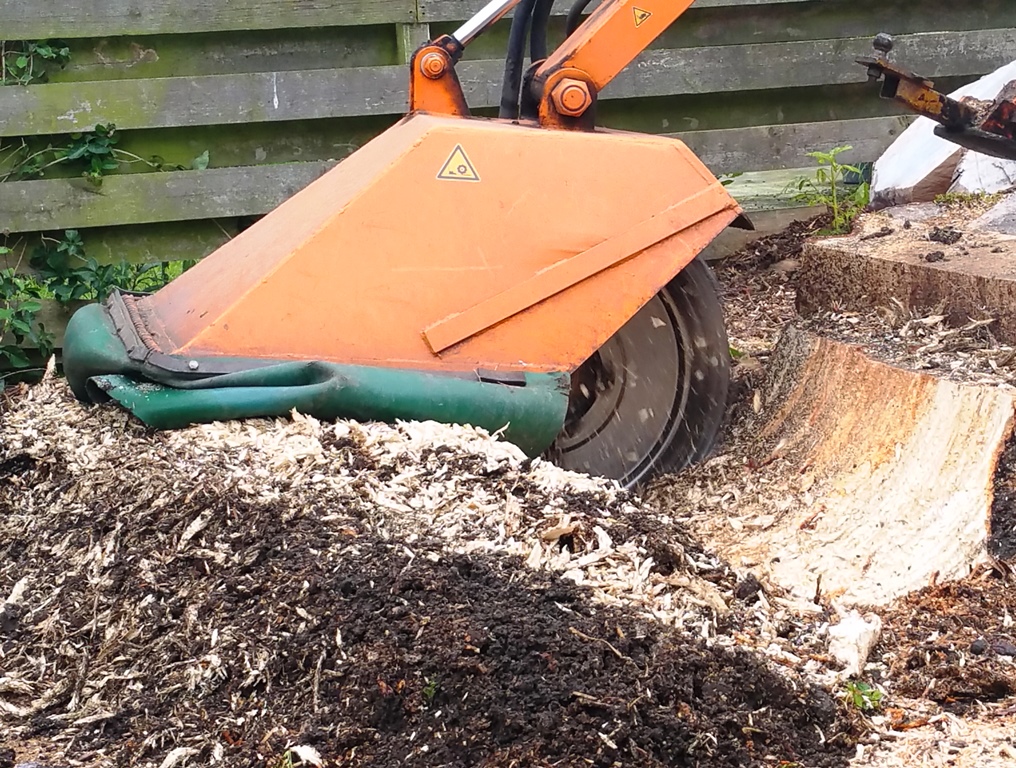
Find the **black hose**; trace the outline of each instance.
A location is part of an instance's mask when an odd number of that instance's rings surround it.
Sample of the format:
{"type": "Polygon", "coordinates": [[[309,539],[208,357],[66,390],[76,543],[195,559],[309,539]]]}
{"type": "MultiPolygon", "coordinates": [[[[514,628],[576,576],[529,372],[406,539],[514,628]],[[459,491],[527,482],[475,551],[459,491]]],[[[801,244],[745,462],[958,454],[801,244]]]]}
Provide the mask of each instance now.
{"type": "Polygon", "coordinates": [[[499,117],[503,119],[517,119],[519,115],[519,103],[527,36],[537,0],[523,0],[516,9],[511,27],[503,83],[499,117]]]}
{"type": "Polygon", "coordinates": [[[532,62],[543,60],[548,57],[548,29],[553,7],[555,0],[537,0],[534,11],[530,36],[530,58],[532,62]]]}
{"type": "Polygon", "coordinates": [[[588,6],[591,4],[592,0],[577,0],[574,4],[567,15],[566,28],[566,35],[571,36],[582,22],[582,15],[588,6]]]}

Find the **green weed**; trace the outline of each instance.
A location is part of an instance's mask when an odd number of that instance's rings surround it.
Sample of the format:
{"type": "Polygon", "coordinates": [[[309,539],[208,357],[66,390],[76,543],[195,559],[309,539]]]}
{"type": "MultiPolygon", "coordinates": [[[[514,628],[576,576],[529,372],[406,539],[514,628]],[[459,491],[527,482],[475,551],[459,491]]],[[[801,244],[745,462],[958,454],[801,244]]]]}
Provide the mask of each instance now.
{"type": "Polygon", "coordinates": [[[809,206],[818,205],[825,206],[831,216],[830,226],[820,234],[844,234],[850,231],[854,221],[869,203],[870,185],[865,181],[850,190],[844,183],[849,174],[861,175],[861,170],[855,166],[839,162],[838,155],[852,149],[850,145],[837,147],[827,152],[816,151],[807,154],[819,163],[813,177],[802,177],[790,185],[790,189],[797,188],[792,200],[809,206]]]}

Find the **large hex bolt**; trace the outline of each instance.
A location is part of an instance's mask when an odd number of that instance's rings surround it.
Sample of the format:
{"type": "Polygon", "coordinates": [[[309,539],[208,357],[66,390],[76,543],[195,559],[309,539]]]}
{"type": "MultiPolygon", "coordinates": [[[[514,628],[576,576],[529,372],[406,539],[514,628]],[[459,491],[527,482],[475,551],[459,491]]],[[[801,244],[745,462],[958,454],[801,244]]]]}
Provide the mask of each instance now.
{"type": "Polygon", "coordinates": [[[438,79],[445,73],[447,66],[444,58],[441,54],[432,51],[424,55],[420,63],[421,70],[425,76],[431,79],[438,79]]]}
{"type": "Polygon", "coordinates": [[[574,117],[580,116],[588,109],[592,102],[592,97],[586,82],[570,78],[564,78],[553,89],[551,97],[556,108],[561,114],[574,117]]]}

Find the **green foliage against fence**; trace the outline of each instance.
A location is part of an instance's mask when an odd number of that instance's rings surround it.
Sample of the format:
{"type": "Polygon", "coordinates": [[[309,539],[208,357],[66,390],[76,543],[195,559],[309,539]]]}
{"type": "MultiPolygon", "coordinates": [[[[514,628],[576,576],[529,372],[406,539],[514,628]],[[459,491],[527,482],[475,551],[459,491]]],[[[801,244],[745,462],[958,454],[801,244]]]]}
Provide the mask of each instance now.
{"type": "MultiPolygon", "coordinates": [[[[198,260],[397,120],[407,106],[407,56],[420,41],[454,29],[485,0],[146,0],[0,0],[4,84],[0,89],[0,227],[7,235],[0,257],[24,270],[45,236],[60,242],[66,229],[76,230],[95,264],[198,260]]],[[[748,172],[729,188],[750,208],[777,205],[790,171],[813,164],[807,153],[850,144],[849,163],[874,159],[911,119],[878,97],[854,59],[870,53],[872,36],[884,30],[897,36],[896,56],[949,90],[1016,57],[1011,0],[925,0],[700,0],[609,86],[600,104],[599,122],[606,126],[681,137],[716,174],[748,172]]],[[[483,115],[496,112],[509,22],[505,20],[468,50],[459,72],[470,106],[483,115]]],[[[551,42],[563,39],[565,2],[553,20],[551,42]]]]}

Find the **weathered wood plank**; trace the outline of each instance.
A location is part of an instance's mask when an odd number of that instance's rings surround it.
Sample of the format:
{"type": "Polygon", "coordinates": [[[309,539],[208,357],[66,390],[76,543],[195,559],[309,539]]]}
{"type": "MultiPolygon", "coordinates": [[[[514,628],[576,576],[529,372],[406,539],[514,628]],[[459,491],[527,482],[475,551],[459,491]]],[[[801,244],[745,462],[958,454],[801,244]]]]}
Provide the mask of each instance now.
{"type": "MultiPolygon", "coordinates": [[[[485,0],[419,0],[419,16],[421,21],[439,22],[444,21],[464,21],[483,7],[485,0]]],[[[809,0],[697,0],[692,7],[697,8],[752,6],[804,2],[809,0]]],[[[553,14],[559,16],[567,15],[572,2],[565,2],[555,4],[553,14]]],[[[595,9],[600,3],[594,2],[589,7],[589,11],[595,9]]]]}
{"type": "MultiPolygon", "coordinates": [[[[624,98],[696,93],[711,93],[866,82],[865,69],[855,63],[855,58],[871,55],[871,37],[780,43],[645,51],[604,90],[601,98],[624,98]]],[[[897,49],[907,51],[906,67],[930,78],[963,75],[982,75],[1010,62],[1016,46],[1016,27],[962,32],[938,32],[896,36],[897,49]]]]}
{"type": "Polygon", "coordinates": [[[390,65],[399,63],[393,25],[364,27],[324,28],[289,30],[251,31],[228,34],[214,33],[179,35],[133,36],[76,40],[71,45],[71,60],[65,69],[50,73],[52,82],[84,82],[102,80],[177,77],[390,65]]]}
{"type": "Polygon", "coordinates": [[[328,26],[347,26],[416,21],[416,0],[231,0],[69,0],[30,2],[23,0],[0,0],[0,15],[4,39],[76,38],[142,34],[179,34],[233,30],[277,29],[328,26]]]}
{"type": "MultiPolygon", "coordinates": [[[[407,75],[402,66],[278,72],[186,78],[161,78],[95,83],[62,83],[0,89],[0,136],[51,134],[91,129],[95,124],[112,122],[122,129],[302,120],[361,115],[401,114],[408,103],[407,75]]],[[[853,59],[870,52],[869,38],[843,39],[646,51],[603,91],[602,99],[717,93],[866,82],[866,73],[853,59]],[[759,62],[780,62],[771,66],[759,66],[759,62]]],[[[1016,28],[958,33],[941,32],[899,36],[897,44],[912,52],[907,65],[929,77],[984,74],[1010,61],[1016,45],[1016,28]]],[[[462,62],[459,75],[469,104],[473,109],[498,105],[503,64],[499,61],[462,62]]]]}
{"type": "Polygon", "coordinates": [[[793,195],[788,192],[788,188],[802,177],[814,177],[814,166],[801,168],[746,173],[742,176],[735,178],[727,188],[729,192],[746,211],[768,211],[800,207],[801,203],[793,199],[793,195]]]}
{"type": "MultiPolygon", "coordinates": [[[[192,221],[80,229],[87,255],[94,258],[101,264],[124,262],[147,264],[169,261],[199,260],[235,236],[239,230],[235,219],[211,219],[192,221]]],[[[0,257],[0,269],[17,266],[25,271],[31,251],[40,243],[39,233],[24,233],[8,239],[6,245],[12,249],[9,255],[0,257]]]]}
{"type": "MultiPolygon", "coordinates": [[[[751,5],[736,8],[722,7],[693,10],[684,15],[650,44],[647,49],[674,49],[720,45],[735,45],[861,37],[873,38],[880,31],[890,30],[914,34],[947,30],[954,33],[972,30],[994,29],[1014,26],[1012,7],[1003,7],[1001,0],[971,0],[961,5],[952,0],[923,0],[920,4],[888,3],[878,0],[855,0],[855,2],[821,2],[751,5]]],[[[502,58],[507,48],[510,24],[501,23],[479,38],[467,49],[465,59],[472,60],[502,58]]],[[[558,17],[551,20],[549,35],[552,46],[564,39],[564,19],[558,17]]],[[[435,33],[453,30],[454,23],[434,24],[435,33]]],[[[899,60],[906,60],[911,52],[900,48],[897,53],[899,60]]]]}
{"type": "Polygon", "coordinates": [[[407,73],[403,66],[274,72],[182,78],[160,78],[82,83],[61,83],[0,89],[0,136],[54,134],[91,129],[94,125],[113,123],[122,129],[257,123],[382,114],[398,114],[406,109],[408,102],[407,73]]]}
{"type": "Polygon", "coordinates": [[[837,146],[849,145],[854,148],[842,157],[843,162],[858,162],[873,161],[886,149],[912,120],[912,116],[891,116],[878,118],[828,121],[668,134],[685,142],[715,174],[800,168],[813,163],[806,153],[818,150],[827,151],[837,146]]]}
{"type": "Polygon", "coordinates": [[[398,57],[400,62],[409,64],[413,54],[418,48],[430,40],[430,25],[425,23],[398,24],[397,33],[398,57]]]}
{"type": "MultiPolygon", "coordinates": [[[[820,207],[791,207],[753,211],[751,217],[756,229],[752,231],[730,228],[725,230],[703,250],[700,256],[707,261],[716,262],[734,253],[752,240],[781,230],[793,222],[808,219],[822,212],[820,207]]],[[[212,252],[221,242],[204,242],[198,240],[171,245],[169,238],[164,241],[150,235],[150,227],[145,227],[141,234],[149,244],[150,255],[127,260],[143,263],[150,263],[168,258],[177,259],[198,259],[212,252]]],[[[44,326],[55,338],[55,346],[58,350],[62,347],[66,325],[73,312],[51,301],[45,301],[39,317],[44,326]]],[[[111,242],[137,236],[138,228],[132,227],[116,228],[109,237],[111,242]]],[[[87,230],[84,235],[91,256],[96,249],[96,241],[87,230]]],[[[103,251],[110,250],[108,241],[100,239],[98,245],[103,251]]],[[[193,222],[192,225],[201,228],[206,222],[193,222]]],[[[742,203],[750,207],[752,201],[747,198],[742,203]]]]}
{"type": "Polygon", "coordinates": [[[13,232],[21,232],[233,217],[262,214],[273,209],[332,167],[334,162],[310,162],[274,165],[160,173],[132,174],[107,177],[98,191],[82,180],[42,180],[0,184],[0,209],[5,213],[5,227],[13,232]]]}

